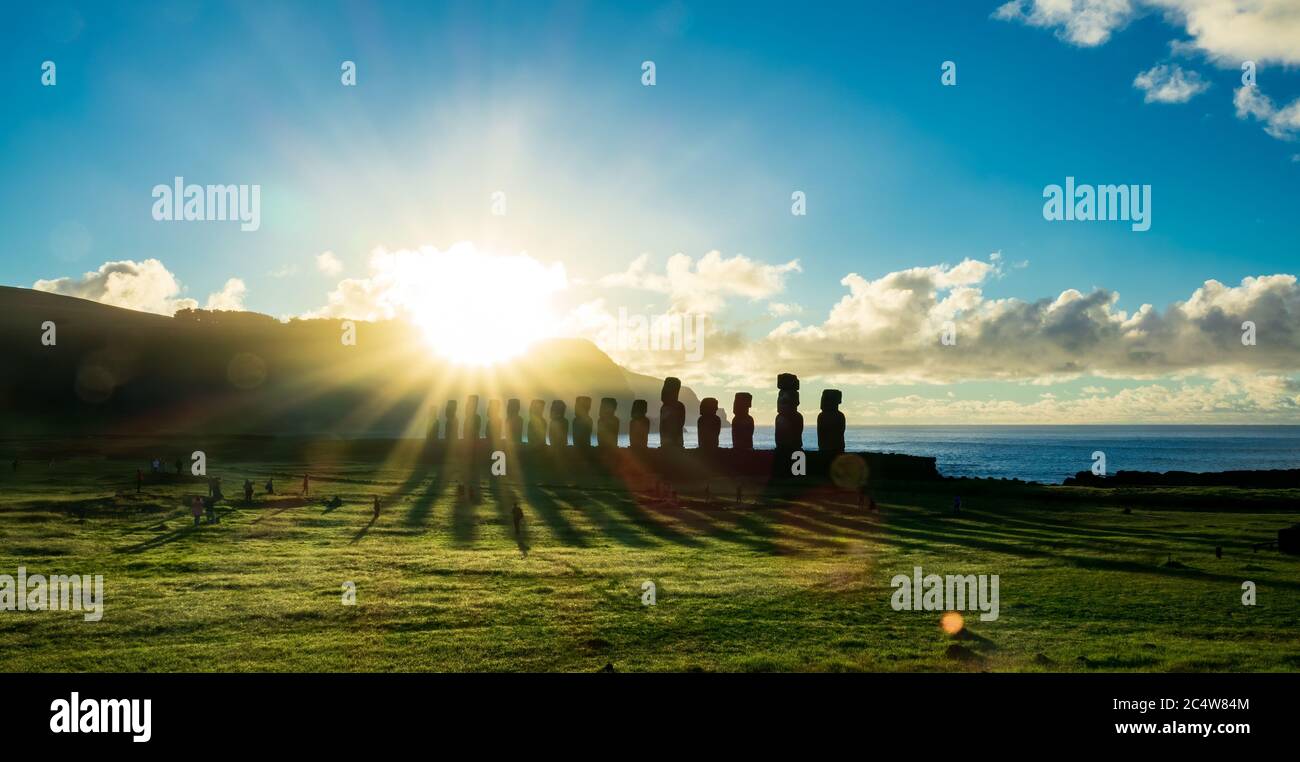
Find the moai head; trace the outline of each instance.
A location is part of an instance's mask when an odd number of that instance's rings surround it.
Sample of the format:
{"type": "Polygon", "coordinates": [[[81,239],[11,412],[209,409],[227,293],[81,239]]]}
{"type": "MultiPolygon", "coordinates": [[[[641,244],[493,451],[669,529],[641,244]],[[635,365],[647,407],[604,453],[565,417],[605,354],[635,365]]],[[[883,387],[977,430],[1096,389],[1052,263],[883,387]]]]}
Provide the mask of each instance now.
{"type": "Polygon", "coordinates": [[[576,398],[575,409],[575,416],[589,416],[592,403],[592,398],[585,396],[580,396],[576,398]]]}
{"type": "Polygon", "coordinates": [[[681,386],[681,382],[678,378],[672,377],[667,377],[664,381],[661,393],[661,401],[665,403],[674,402],[678,401],[681,386]]]}
{"type": "Polygon", "coordinates": [[[530,407],[529,409],[530,417],[537,418],[543,418],[545,413],[545,400],[535,399],[530,402],[530,407]]]}
{"type": "Polygon", "coordinates": [[[516,398],[512,398],[507,401],[506,406],[506,414],[512,418],[520,414],[520,400],[516,398]]]}
{"type": "Polygon", "coordinates": [[[556,420],[564,418],[567,407],[565,402],[561,400],[552,401],[550,410],[551,418],[556,420]]]}
{"type": "Polygon", "coordinates": [[[796,412],[800,401],[799,392],[795,390],[783,389],[778,392],[777,405],[779,412],[796,412]]]}
{"type": "Polygon", "coordinates": [[[640,399],[635,399],[632,405],[631,414],[632,418],[637,419],[645,418],[647,414],[648,404],[646,400],[640,399]]]}
{"type": "Polygon", "coordinates": [[[493,399],[488,401],[486,410],[488,418],[495,418],[500,416],[500,400],[493,399]]]}
{"type": "Polygon", "coordinates": [[[445,417],[450,419],[456,416],[457,405],[457,401],[453,400],[449,400],[446,404],[445,409],[445,417]]]}
{"type": "Polygon", "coordinates": [[[472,415],[476,414],[478,411],[479,396],[475,395],[469,395],[467,398],[467,406],[466,410],[467,414],[472,415]]]}
{"type": "Polygon", "coordinates": [[[732,411],[734,415],[739,416],[746,415],[752,406],[752,393],[741,392],[735,394],[732,411]]]}
{"type": "Polygon", "coordinates": [[[778,390],[783,390],[798,391],[800,387],[799,381],[797,375],[786,373],[778,374],[777,382],[778,390]]]}
{"type": "Polygon", "coordinates": [[[600,416],[603,417],[613,416],[617,409],[617,402],[616,398],[608,397],[601,398],[600,409],[600,416]]]}
{"type": "Polygon", "coordinates": [[[828,411],[832,411],[837,410],[842,400],[842,394],[840,390],[830,389],[825,389],[822,393],[820,405],[821,410],[828,411]]]}
{"type": "Polygon", "coordinates": [[[719,407],[717,398],[707,397],[700,401],[700,417],[716,416],[719,407]]]}

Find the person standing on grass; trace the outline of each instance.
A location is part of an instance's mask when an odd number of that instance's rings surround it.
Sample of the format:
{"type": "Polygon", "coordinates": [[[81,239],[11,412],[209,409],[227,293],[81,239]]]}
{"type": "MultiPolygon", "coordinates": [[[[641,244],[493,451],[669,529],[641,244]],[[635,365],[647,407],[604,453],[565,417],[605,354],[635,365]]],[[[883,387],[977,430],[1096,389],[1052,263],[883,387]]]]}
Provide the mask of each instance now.
{"type": "Polygon", "coordinates": [[[512,514],[514,529],[517,538],[520,534],[523,517],[523,513],[519,505],[518,501],[515,501],[513,507],[512,514]]]}
{"type": "Polygon", "coordinates": [[[309,483],[310,479],[309,474],[305,473],[303,477],[302,492],[302,496],[305,497],[309,495],[309,483]]]}
{"type": "Polygon", "coordinates": [[[379,518],[381,509],[381,502],[379,496],[375,495],[373,502],[373,519],[376,520],[379,518]]]}
{"type": "Polygon", "coordinates": [[[246,479],[243,486],[244,496],[245,503],[252,503],[253,499],[254,485],[250,479],[246,479]]]}
{"type": "Polygon", "coordinates": [[[265,487],[266,493],[271,495],[275,494],[274,492],[273,479],[268,477],[265,487]]]}
{"type": "Polygon", "coordinates": [[[203,511],[200,498],[196,496],[192,498],[191,507],[191,513],[193,518],[194,526],[199,527],[203,511]]]}
{"type": "Polygon", "coordinates": [[[954,513],[960,513],[962,505],[961,496],[955,496],[953,505],[954,513]]]}

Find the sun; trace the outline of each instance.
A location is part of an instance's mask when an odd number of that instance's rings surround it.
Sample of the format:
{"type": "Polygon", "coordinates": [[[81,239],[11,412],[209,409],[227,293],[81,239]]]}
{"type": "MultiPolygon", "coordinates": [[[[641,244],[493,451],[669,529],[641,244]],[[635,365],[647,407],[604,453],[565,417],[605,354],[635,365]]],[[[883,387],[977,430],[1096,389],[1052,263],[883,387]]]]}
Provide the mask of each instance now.
{"type": "Polygon", "coordinates": [[[390,273],[395,287],[391,294],[423,335],[431,351],[455,364],[480,366],[500,363],[526,352],[535,342],[554,335],[556,321],[552,305],[553,296],[568,285],[562,264],[544,265],[526,254],[503,255],[481,252],[471,243],[460,243],[443,252],[430,247],[387,254],[391,259],[383,264],[390,273]]]}

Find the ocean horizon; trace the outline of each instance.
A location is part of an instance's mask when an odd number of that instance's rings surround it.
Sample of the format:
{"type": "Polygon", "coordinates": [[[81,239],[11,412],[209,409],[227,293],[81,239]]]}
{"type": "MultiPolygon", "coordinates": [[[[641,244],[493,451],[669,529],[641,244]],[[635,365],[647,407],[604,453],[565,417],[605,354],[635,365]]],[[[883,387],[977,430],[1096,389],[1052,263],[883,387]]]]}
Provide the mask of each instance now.
{"type": "MultiPolygon", "coordinates": [[[[1300,425],[1119,425],[1115,424],[1037,425],[968,424],[964,425],[851,425],[846,428],[845,441],[847,450],[895,453],[936,458],[937,469],[945,476],[1019,479],[1054,484],[1092,467],[1094,451],[1105,452],[1108,475],[1121,471],[1180,471],[1203,472],[1300,468],[1300,425]]],[[[772,449],[775,445],[773,426],[755,426],[754,444],[757,449],[772,449]]],[[[804,448],[816,450],[815,418],[805,417],[804,448]]],[[[684,438],[687,449],[698,444],[695,427],[687,427],[684,438]]],[[[721,431],[720,446],[731,447],[730,427],[721,431]]],[[[651,432],[650,447],[658,446],[658,434],[651,432]]],[[[620,447],[629,446],[625,432],[619,438],[620,447]]]]}

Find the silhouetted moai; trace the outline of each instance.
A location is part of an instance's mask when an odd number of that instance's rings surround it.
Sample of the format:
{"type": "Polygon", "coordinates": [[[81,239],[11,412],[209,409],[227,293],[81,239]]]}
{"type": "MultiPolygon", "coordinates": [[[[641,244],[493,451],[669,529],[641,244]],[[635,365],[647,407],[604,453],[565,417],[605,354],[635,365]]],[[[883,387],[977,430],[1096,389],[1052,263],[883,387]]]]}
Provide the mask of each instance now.
{"type": "Polygon", "coordinates": [[[496,447],[504,437],[504,431],[500,400],[493,399],[488,401],[487,408],[487,438],[491,446],[496,447]]]}
{"type": "Polygon", "coordinates": [[[718,406],[718,399],[711,397],[705,397],[700,404],[700,415],[697,422],[699,448],[703,450],[717,450],[719,446],[719,441],[721,426],[721,417],[717,414],[718,406]]]}
{"type": "Polygon", "coordinates": [[[660,449],[682,449],[684,445],[683,440],[683,431],[686,419],[685,406],[678,399],[680,392],[681,384],[680,380],[674,377],[666,377],[661,392],[661,406],[659,423],[660,431],[660,449]]]}
{"type": "Polygon", "coordinates": [[[752,394],[745,392],[740,392],[735,394],[733,402],[732,434],[733,450],[753,451],[754,420],[749,413],[752,404],[752,394]]]}
{"type": "Polygon", "coordinates": [[[569,423],[565,416],[566,410],[566,404],[561,400],[555,400],[551,402],[549,430],[549,443],[552,448],[563,448],[568,445],[569,431],[569,423]]]}
{"type": "Polygon", "coordinates": [[[430,442],[437,441],[439,434],[439,420],[436,415],[432,415],[428,429],[426,440],[430,442]]]}
{"type": "Polygon", "coordinates": [[[524,429],[524,420],[520,413],[521,404],[519,399],[513,398],[508,400],[506,405],[505,428],[506,435],[511,443],[518,444],[523,441],[524,429]]]}
{"type": "Polygon", "coordinates": [[[606,397],[601,400],[597,422],[597,446],[604,449],[613,449],[617,447],[620,422],[615,414],[617,409],[617,399],[610,397],[606,397]]]}
{"type": "Polygon", "coordinates": [[[650,422],[647,416],[648,404],[646,400],[638,399],[633,402],[629,427],[629,443],[631,449],[646,449],[648,445],[648,437],[650,429],[650,422]]]}
{"type": "Polygon", "coordinates": [[[545,417],[545,400],[532,400],[530,403],[528,429],[528,443],[530,447],[539,448],[546,446],[547,425],[545,417]]]}
{"type": "Polygon", "coordinates": [[[577,447],[588,448],[592,446],[593,421],[590,414],[592,399],[586,396],[578,396],[575,402],[575,414],[572,425],[572,444],[577,447]]]}
{"type": "Polygon", "coordinates": [[[799,380],[794,374],[783,373],[778,376],[778,412],[775,422],[775,442],[777,451],[790,452],[802,449],[803,417],[798,411],[799,399],[799,380]]]}
{"type": "Polygon", "coordinates": [[[475,395],[469,395],[467,399],[467,404],[466,415],[464,421],[464,428],[463,439],[473,443],[480,439],[482,435],[482,417],[478,411],[479,396],[475,395]]]}
{"type": "Polygon", "coordinates": [[[450,443],[460,439],[460,428],[457,413],[457,403],[454,399],[446,403],[445,409],[443,434],[446,441],[450,443]]]}
{"type": "Polygon", "coordinates": [[[820,405],[821,411],[817,418],[817,439],[819,451],[833,456],[845,451],[845,434],[846,424],[844,414],[838,409],[842,399],[841,390],[827,389],[822,392],[820,405]]]}

